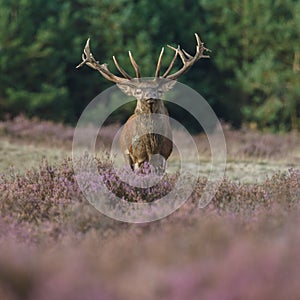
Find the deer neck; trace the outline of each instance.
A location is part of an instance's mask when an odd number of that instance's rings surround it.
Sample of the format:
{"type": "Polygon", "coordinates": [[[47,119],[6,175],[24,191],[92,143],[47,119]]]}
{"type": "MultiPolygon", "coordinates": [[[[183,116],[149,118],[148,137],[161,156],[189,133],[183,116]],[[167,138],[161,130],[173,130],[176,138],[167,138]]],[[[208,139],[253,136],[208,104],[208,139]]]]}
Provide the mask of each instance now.
{"type": "Polygon", "coordinates": [[[137,105],[135,109],[135,114],[149,114],[153,113],[160,114],[165,114],[165,108],[163,103],[161,99],[156,99],[151,103],[146,102],[148,101],[137,101],[137,105]]]}

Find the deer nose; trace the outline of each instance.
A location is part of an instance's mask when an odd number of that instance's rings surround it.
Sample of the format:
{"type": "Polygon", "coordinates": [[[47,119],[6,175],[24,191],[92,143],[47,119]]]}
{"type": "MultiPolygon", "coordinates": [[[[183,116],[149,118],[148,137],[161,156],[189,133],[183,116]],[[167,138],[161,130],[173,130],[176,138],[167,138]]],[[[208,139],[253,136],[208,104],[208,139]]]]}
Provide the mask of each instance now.
{"type": "Polygon", "coordinates": [[[156,100],[157,99],[151,98],[150,98],[145,101],[149,104],[154,104],[156,100]]]}

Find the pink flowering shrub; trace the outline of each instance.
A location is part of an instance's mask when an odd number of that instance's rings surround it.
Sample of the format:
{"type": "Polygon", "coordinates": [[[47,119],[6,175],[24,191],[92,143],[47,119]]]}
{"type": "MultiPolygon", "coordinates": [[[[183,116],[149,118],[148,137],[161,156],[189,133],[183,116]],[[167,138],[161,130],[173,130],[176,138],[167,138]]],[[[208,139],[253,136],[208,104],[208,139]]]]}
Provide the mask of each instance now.
{"type": "MultiPolygon", "coordinates": [[[[64,149],[71,149],[74,132],[74,127],[51,121],[42,120],[35,118],[30,119],[23,115],[20,115],[11,120],[9,119],[5,121],[0,121],[0,135],[5,136],[14,141],[27,143],[30,138],[30,143],[52,147],[57,146],[64,149]]],[[[103,147],[111,144],[120,126],[119,124],[111,124],[113,125],[106,126],[102,128],[97,140],[97,147],[103,147]]],[[[84,130],[89,130],[88,128],[84,130]]]]}
{"type": "MultiPolygon", "coordinates": [[[[300,172],[295,169],[275,174],[261,183],[243,184],[224,179],[211,203],[203,209],[198,208],[198,200],[206,183],[206,178],[199,178],[193,193],[184,205],[167,218],[148,224],[129,224],[112,220],[98,212],[85,198],[76,180],[71,159],[67,159],[60,164],[51,166],[45,159],[38,168],[29,170],[23,175],[13,171],[0,177],[0,299],[10,300],[111,299],[226,299],[300,299],[298,284],[300,273],[298,266],[300,259],[299,250],[300,245],[299,224],[300,172]]],[[[148,188],[132,187],[122,181],[110,163],[100,160],[98,164],[99,177],[110,191],[129,201],[154,201],[172,189],[177,179],[177,174],[166,174],[160,182],[148,188]]],[[[91,183],[90,189],[100,185],[91,183]]]]}

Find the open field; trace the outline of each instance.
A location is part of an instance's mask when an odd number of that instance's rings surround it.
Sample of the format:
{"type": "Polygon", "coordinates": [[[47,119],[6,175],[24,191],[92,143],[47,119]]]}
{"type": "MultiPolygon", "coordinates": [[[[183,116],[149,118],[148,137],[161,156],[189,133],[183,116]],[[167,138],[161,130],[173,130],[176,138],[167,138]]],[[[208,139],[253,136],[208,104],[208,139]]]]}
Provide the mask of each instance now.
{"type": "MultiPolygon", "coordinates": [[[[270,176],[277,171],[286,171],[290,168],[298,168],[300,165],[300,143],[299,134],[295,133],[274,135],[270,134],[264,134],[257,132],[232,131],[225,125],[224,130],[227,147],[227,159],[226,176],[233,180],[244,182],[252,182],[264,180],[267,175],[270,176]]],[[[73,128],[50,122],[36,120],[30,121],[21,115],[13,121],[9,121],[0,123],[0,169],[2,173],[8,172],[12,166],[18,171],[22,172],[32,167],[38,167],[42,159],[46,159],[51,163],[60,163],[64,158],[71,157],[72,153],[72,148],[73,128]]],[[[194,137],[199,152],[200,160],[197,162],[192,157],[190,163],[201,163],[200,174],[204,176],[209,174],[210,170],[210,154],[209,145],[204,134],[194,137]]],[[[106,130],[101,137],[103,141],[101,146],[105,146],[111,142],[117,129],[114,125],[106,130]]],[[[168,161],[169,170],[172,171],[176,169],[180,163],[177,153],[175,151],[168,161]]],[[[189,156],[189,145],[181,138],[183,155],[189,156]]],[[[180,135],[180,133],[175,132],[175,134],[180,135]]]]}
{"type": "MultiPolygon", "coordinates": [[[[113,220],[101,214],[89,204],[81,192],[75,180],[71,160],[72,128],[47,122],[33,121],[20,117],[16,121],[0,123],[0,299],[14,300],[63,299],[209,299],[300,299],[300,292],[298,287],[300,254],[299,216],[300,184],[300,146],[299,135],[295,133],[276,135],[254,132],[225,130],[228,154],[226,177],[209,206],[199,209],[197,200],[202,191],[210,169],[210,155],[205,138],[201,134],[194,139],[201,150],[200,157],[201,172],[195,191],[184,205],[173,214],[159,221],[143,224],[129,224],[113,220]]],[[[179,165],[176,152],[169,160],[169,173],[179,165]]],[[[115,178],[108,178],[110,184],[122,191],[123,185],[115,178]]],[[[104,144],[108,143],[111,130],[107,130],[104,144]]],[[[109,167],[104,165],[102,172],[109,174],[109,167]]],[[[172,184],[173,177],[168,177],[164,182],[172,184]]],[[[164,192],[162,184],[155,193],[164,192]]],[[[130,196],[135,197],[134,189],[130,196]]]]}

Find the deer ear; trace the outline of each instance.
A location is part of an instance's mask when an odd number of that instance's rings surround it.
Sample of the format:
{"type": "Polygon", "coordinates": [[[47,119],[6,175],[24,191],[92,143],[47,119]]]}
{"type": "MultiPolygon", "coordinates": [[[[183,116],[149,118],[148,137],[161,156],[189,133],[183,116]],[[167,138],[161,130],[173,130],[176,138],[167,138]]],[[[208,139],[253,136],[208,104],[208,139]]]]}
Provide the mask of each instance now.
{"type": "Polygon", "coordinates": [[[133,96],[133,87],[131,85],[124,83],[118,83],[116,84],[121,91],[128,96],[133,96]]]}
{"type": "Polygon", "coordinates": [[[162,88],[163,92],[166,92],[172,89],[177,82],[176,80],[166,80],[168,81],[163,81],[161,88],[162,88]]]}

